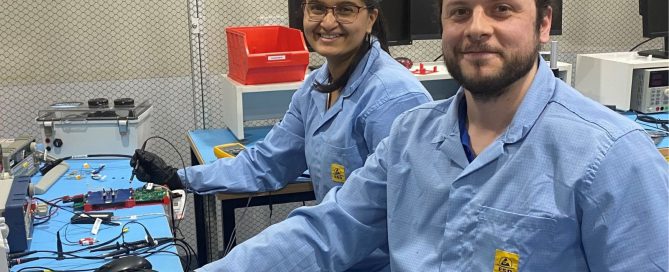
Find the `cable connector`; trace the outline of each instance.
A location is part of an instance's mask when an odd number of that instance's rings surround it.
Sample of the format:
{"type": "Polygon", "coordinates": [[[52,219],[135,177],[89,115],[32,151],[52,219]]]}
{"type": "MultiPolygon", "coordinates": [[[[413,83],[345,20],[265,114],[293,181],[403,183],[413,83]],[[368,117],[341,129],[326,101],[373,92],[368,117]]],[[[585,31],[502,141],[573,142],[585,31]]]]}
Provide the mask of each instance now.
{"type": "Polygon", "coordinates": [[[72,202],[76,203],[83,202],[85,197],[84,194],[80,194],[76,195],[70,196],[65,196],[62,198],[62,202],[64,203],[68,203],[72,202]]]}
{"type": "Polygon", "coordinates": [[[63,260],[65,258],[63,252],[62,244],[61,239],[59,232],[58,230],[57,233],[57,258],[55,259],[59,260],[63,260]]]}
{"type": "Polygon", "coordinates": [[[37,260],[40,258],[38,257],[30,257],[26,258],[19,258],[10,260],[9,264],[9,268],[10,267],[21,264],[37,260]]]}
{"type": "Polygon", "coordinates": [[[87,238],[82,238],[79,240],[79,244],[83,246],[87,246],[95,244],[96,241],[95,238],[89,237],[85,237],[87,238]]]}

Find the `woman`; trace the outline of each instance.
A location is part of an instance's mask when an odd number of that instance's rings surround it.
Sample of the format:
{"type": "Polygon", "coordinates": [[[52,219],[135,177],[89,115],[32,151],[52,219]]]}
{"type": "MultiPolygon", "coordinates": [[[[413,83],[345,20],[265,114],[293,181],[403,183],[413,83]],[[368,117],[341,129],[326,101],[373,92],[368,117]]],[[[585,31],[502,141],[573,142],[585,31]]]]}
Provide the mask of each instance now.
{"type": "MultiPolygon", "coordinates": [[[[198,193],[274,191],[281,188],[308,169],[311,177],[317,201],[320,202],[332,187],[341,185],[352,171],[362,166],[367,156],[373,152],[377,144],[388,135],[392,123],[397,116],[407,110],[431,100],[430,96],[419,81],[404,67],[395,61],[389,54],[378,0],[309,0],[302,4],[304,32],[306,39],[314,50],[326,59],[326,63],[308,76],[303,85],[293,96],[287,112],[279,124],[274,126],[262,141],[240,153],[236,158],[218,160],[212,164],[195,166],[180,170],[165,165],[163,161],[153,154],[138,150],[130,164],[134,167],[137,161],[136,176],[143,181],[164,181],[172,188],[186,187],[198,193]]],[[[365,259],[355,270],[374,271],[383,267],[388,260],[377,250],[373,255],[365,259]]]]}

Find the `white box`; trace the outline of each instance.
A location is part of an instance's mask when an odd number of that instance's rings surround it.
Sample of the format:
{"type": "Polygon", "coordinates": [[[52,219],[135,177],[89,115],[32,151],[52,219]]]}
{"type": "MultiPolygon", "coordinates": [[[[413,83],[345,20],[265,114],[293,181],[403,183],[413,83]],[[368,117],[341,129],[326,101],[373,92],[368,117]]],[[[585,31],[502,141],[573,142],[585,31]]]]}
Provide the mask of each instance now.
{"type": "Polygon", "coordinates": [[[584,54],[577,55],[575,80],[575,88],[583,94],[604,105],[615,105],[617,109],[624,110],[629,110],[631,98],[633,71],[636,69],[669,67],[669,60],[665,59],[651,58],[640,56],[635,52],[618,52],[614,53],[584,54]]]}
{"type": "Polygon", "coordinates": [[[40,110],[37,119],[46,149],[52,155],[59,158],[76,155],[107,154],[113,154],[132,155],[136,149],[141,147],[143,143],[151,134],[151,111],[152,107],[147,101],[136,106],[127,106],[108,108],[97,108],[81,107],[40,110]]]}

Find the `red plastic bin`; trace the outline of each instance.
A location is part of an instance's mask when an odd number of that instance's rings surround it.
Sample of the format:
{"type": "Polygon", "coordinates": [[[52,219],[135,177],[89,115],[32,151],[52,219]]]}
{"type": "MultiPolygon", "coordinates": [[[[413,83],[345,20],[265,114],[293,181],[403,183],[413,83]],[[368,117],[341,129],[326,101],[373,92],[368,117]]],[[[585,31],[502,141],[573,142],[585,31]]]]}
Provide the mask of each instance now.
{"type": "Polygon", "coordinates": [[[283,26],[250,26],[246,27],[226,27],[228,54],[228,77],[245,85],[298,81],[304,80],[309,61],[309,57],[302,31],[283,26]]]}

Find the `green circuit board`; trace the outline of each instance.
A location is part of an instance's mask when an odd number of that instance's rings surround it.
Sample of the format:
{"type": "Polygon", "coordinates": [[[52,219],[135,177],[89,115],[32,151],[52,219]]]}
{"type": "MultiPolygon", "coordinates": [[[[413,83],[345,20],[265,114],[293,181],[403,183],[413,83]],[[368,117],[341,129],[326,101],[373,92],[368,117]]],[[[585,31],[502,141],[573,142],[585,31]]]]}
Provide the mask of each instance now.
{"type": "Polygon", "coordinates": [[[139,188],[134,190],[133,196],[136,203],[155,203],[162,202],[167,195],[167,190],[160,188],[144,189],[146,188],[139,188]]]}

